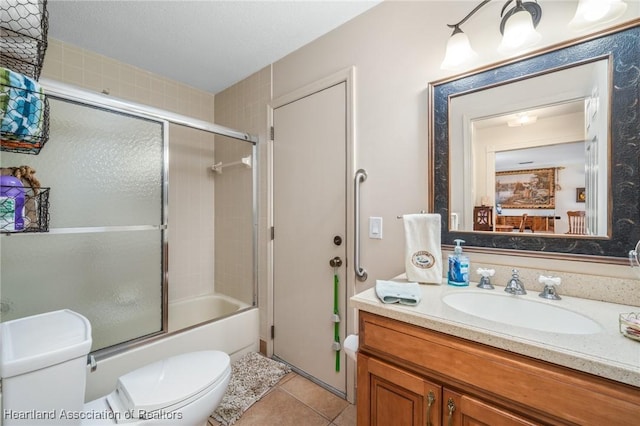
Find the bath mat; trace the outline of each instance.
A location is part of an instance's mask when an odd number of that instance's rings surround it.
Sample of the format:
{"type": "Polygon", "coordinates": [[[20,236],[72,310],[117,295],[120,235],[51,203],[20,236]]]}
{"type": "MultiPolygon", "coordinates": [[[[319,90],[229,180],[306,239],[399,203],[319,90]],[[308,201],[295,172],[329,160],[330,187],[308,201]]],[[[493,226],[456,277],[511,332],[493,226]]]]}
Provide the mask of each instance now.
{"type": "Polygon", "coordinates": [[[257,353],[252,352],[245,355],[233,363],[230,382],[221,402],[211,416],[217,421],[226,426],[234,424],[248,408],[256,402],[287,373],[292,370],[286,365],[270,359],[257,353]]]}

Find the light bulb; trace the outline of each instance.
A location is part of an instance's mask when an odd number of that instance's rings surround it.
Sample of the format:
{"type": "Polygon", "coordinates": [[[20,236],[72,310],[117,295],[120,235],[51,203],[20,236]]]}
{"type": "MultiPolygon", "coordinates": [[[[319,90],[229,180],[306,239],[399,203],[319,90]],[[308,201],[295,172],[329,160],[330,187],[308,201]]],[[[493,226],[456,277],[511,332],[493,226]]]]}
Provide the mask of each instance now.
{"type": "Polygon", "coordinates": [[[456,28],[447,43],[446,52],[445,57],[441,65],[441,69],[450,70],[454,70],[471,61],[477,57],[476,53],[471,47],[468,36],[458,28],[456,28]]]}
{"type": "Polygon", "coordinates": [[[603,23],[609,22],[614,20],[621,16],[626,10],[627,4],[620,0],[580,0],[574,17],[569,24],[569,27],[574,30],[583,30],[591,28],[603,23]]]}
{"type": "Polygon", "coordinates": [[[542,36],[535,30],[533,22],[532,16],[526,9],[521,9],[509,17],[505,25],[503,37],[498,49],[499,53],[506,54],[511,53],[518,49],[525,48],[535,45],[541,40],[542,36]]]}

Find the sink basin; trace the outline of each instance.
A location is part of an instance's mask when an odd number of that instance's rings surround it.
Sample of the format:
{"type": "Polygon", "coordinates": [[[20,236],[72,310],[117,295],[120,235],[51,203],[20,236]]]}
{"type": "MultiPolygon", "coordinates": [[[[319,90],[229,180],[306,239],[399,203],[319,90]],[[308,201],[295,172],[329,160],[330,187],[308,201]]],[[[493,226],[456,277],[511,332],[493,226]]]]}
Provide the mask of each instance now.
{"type": "Polygon", "coordinates": [[[464,313],[485,319],[509,325],[547,332],[567,334],[593,334],[601,331],[600,325],[590,318],[579,313],[546,303],[507,294],[471,292],[454,292],[443,296],[443,302],[447,305],[464,313]]]}

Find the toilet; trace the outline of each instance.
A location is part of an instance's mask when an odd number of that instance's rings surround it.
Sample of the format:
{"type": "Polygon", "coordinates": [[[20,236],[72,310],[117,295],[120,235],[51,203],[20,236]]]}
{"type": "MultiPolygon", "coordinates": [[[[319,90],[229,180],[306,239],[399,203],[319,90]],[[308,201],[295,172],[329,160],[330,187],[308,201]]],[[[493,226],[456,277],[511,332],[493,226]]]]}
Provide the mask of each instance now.
{"type": "Polygon", "coordinates": [[[86,317],[67,309],[0,323],[0,376],[2,380],[2,425],[114,425],[123,424],[128,426],[175,425],[206,425],[208,418],[221,401],[231,377],[230,357],[225,353],[220,351],[197,351],[174,356],[144,366],[119,377],[116,387],[110,394],[84,404],[87,358],[91,345],[91,326],[86,317]]]}

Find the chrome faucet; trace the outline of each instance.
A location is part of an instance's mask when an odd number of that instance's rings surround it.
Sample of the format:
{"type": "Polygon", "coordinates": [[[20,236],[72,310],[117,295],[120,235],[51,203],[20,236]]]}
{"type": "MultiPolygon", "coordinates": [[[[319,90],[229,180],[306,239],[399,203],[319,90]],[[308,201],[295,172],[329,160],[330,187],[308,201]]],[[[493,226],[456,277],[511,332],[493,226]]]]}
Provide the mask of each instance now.
{"type": "Polygon", "coordinates": [[[523,284],[519,278],[518,271],[519,270],[513,269],[511,278],[508,282],[506,287],[504,291],[510,294],[517,295],[522,295],[527,294],[523,284]]]}

